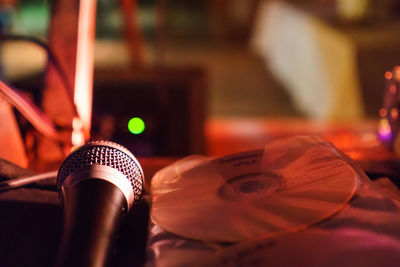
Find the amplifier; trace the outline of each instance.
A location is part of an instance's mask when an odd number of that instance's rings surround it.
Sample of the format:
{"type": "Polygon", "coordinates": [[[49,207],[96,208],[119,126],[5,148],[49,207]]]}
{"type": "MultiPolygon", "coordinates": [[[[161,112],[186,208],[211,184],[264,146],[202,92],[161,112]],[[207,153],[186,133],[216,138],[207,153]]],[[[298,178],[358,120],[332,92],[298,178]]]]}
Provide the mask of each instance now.
{"type": "Polygon", "coordinates": [[[137,156],[178,156],[205,152],[204,137],[205,102],[205,72],[199,68],[191,67],[187,68],[123,69],[119,68],[107,69],[96,69],[94,76],[92,138],[101,138],[119,143],[131,150],[137,156]]]}

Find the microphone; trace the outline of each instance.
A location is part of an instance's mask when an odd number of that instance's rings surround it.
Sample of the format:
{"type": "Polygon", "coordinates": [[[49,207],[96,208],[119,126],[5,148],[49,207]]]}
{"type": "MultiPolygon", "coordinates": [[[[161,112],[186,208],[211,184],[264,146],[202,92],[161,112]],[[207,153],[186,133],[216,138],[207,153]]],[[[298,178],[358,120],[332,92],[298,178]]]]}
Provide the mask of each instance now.
{"type": "Polygon", "coordinates": [[[64,224],[57,262],[57,266],[61,267],[66,266],[105,266],[114,235],[122,215],[130,209],[133,204],[141,195],[144,182],[144,177],[142,169],[135,157],[124,147],[112,142],[104,141],[93,141],[79,148],[73,152],[65,159],[60,168],[57,177],[57,184],[64,207],[64,224]]]}

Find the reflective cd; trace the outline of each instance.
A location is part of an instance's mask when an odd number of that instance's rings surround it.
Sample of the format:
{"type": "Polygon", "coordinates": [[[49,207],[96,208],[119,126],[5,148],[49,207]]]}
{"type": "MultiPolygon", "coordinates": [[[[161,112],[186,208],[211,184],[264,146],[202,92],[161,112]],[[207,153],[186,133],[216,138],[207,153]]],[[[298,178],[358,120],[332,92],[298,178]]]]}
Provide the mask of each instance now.
{"type": "Polygon", "coordinates": [[[358,174],[340,152],[333,145],[311,137],[298,137],[275,141],[267,145],[264,150],[246,152],[211,160],[202,156],[192,156],[179,161],[158,172],[152,179],[152,219],[162,228],[177,235],[187,238],[205,241],[220,242],[235,242],[252,237],[273,235],[284,232],[291,232],[301,230],[328,218],[344,207],[354,195],[358,186],[358,174]]]}

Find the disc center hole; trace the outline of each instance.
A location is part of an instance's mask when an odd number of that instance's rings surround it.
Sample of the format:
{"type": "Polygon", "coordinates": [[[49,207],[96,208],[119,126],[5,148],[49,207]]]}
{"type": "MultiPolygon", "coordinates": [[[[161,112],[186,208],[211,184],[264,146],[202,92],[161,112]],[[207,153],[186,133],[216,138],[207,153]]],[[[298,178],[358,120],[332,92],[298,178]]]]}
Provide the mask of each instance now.
{"type": "Polygon", "coordinates": [[[264,185],[259,181],[248,181],[250,182],[246,182],[240,185],[239,188],[238,188],[241,193],[248,194],[255,193],[263,190],[264,189],[264,185]]]}

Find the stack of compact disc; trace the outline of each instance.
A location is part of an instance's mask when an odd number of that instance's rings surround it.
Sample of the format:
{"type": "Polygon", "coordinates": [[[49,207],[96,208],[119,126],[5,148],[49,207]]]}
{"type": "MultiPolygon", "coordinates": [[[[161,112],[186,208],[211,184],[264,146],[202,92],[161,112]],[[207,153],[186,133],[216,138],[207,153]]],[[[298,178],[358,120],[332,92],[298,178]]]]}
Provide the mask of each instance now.
{"type": "Polygon", "coordinates": [[[235,242],[254,237],[275,235],[279,233],[296,231],[305,229],[334,215],[346,205],[356,192],[358,185],[358,174],[335,147],[316,138],[308,137],[297,137],[277,141],[267,145],[264,150],[260,150],[231,155],[216,159],[211,159],[201,156],[192,156],[179,161],[158,172],[152,179],[152,218],[155,223],[166,231],[185,238],[211,242],[235,242]]]}

